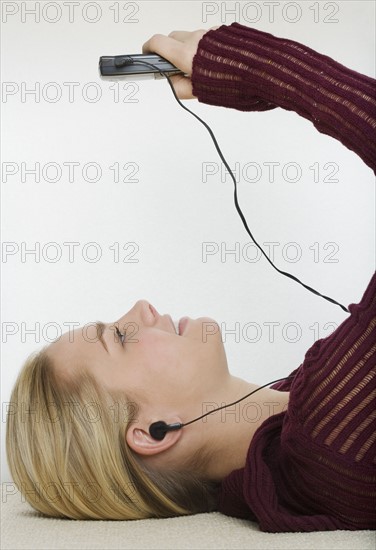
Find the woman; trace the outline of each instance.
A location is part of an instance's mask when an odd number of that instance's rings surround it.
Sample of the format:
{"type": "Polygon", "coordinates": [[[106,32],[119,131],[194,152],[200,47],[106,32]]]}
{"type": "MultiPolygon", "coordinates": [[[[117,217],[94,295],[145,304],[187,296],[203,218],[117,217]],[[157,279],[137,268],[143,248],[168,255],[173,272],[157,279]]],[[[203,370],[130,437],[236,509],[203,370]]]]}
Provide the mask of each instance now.
{"type": "MultiPolygon", "coordinates": [[[[154,439],[148,432],[153,421],[186,422],[220,405],[236,400],[258,387],[230,375],[218,325],[210,318],[180,320],[178,333],[169,315],[161,315],[143,299],[121,318],[112,323],[86,326],[67,334],[28,359],[13,389],[7,427],[7,455],[13,478],[31,505],[46,515],[74,518],[129,519],[172,516],[214,510],[258,522],[263,531],[303,531],[345,529],[369,529],[375,527],[375,329],[376,274],[374,274],[359,304],[349,304],[350,316],[327,338],[316,341],[290,379],[261,390],[224,414],[217,412],[180,430],[168,432],[162,440],[154,439]],[[203,338],[203,330],[211,324],[210,336],[203,338]]],[[[187,76],[178,75],[171,78],[180,99],[197,98],[201,102],[244,110],[267,110],[279,107],[294,111],[310,120],[318,130],[339,140],[375,171],[375,81],[351,70],[301,44],[235,23],[193,32],[176,31],[167,36],[155,35],[143,45],[143,53],[154,51],[178,66],[187,76]]]]}

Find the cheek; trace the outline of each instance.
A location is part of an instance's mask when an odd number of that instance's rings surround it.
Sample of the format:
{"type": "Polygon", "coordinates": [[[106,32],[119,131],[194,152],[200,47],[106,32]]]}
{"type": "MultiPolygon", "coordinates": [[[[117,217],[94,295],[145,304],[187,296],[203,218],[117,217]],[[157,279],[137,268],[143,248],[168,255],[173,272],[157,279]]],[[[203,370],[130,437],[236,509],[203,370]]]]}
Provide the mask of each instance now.
{"type": "Polygon", "coordinates": [[[201,403],[211,399],[211,394],[223,385],[225,379],[228,374],[227,363],[221,338],[211,338],[205,343],[187,338],[179,337],[159,331],[150,331],[140,335],[138,342],[128,354],[128,363],[127,386],[129,395],[137,402],[152,407],[159,406],[163,407],[168,406],[180,410],[182,403],[195,403],[199,409],[201,403]]]}
{"type": "Polygon", "coordinates": [[[146,384],[148,388],[155,384],[159,387],[163,380],[171,377],[173,372],[178,372],[181,364],[181,353],[179,353],[179,347],[169,334],[161,331],[150,330],[138,335],[136,343],[128,343],[128,364],[135,381],[142,385],[146,384]]]}
{"type": "Polygon", "coordinates": [[[145,334],[139,337],[136,345],[129,351],[128,358],[128,380],[131,387],[136,401],[138,400],[144,404],[154,405],[157,403],[172,403],[177,395],[182,399],[182,392],[187,384],[187,378],[181,377],[184,370],[184,353],[173,340],[157,333],[155,334],[145,334]]]}
{"type": "Polygon", "coordinates": [[[139,341],[139,348],[137,351],[143,370],[147,371],[152,377],[172,375],[179,372],[188,355],[188,350],[178,342],[174,336],[167,333],[159,332],[161,333],[150,333],[143,336],[139,341]]]}
{"type": "Polygon", "coordinates": [[[181,394],[180,390],[183,389],[189,395],[190,390],[195,391],[201,386],[205,387],[216,384],[221,378],[221,373],[228,373],[227,362],[220,333],[209,337],[205,343],[201,340],[181,337],[160,331],[156,332],[151,331],[140,336],[132,352],[129,365],[132,371],[132,377],[135,385],[149,394],[157,392],[170,394],[175,391],[181,394]]]}

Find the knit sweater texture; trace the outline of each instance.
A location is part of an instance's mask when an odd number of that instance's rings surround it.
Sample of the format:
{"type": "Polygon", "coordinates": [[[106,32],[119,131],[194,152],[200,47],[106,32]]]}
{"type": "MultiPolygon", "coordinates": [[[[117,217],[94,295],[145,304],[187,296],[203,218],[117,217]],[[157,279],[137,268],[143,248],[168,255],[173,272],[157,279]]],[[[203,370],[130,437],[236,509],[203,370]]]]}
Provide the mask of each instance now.
{"type": "MultiPolygon", "coordinates": [[[[273,389],[290,392],[288,411],[271,416],[261,425],[252,438],[244,467],[232,472],[222,481],[218,499],[218,510],[225,514],[258,522],[261,530],[267,532],[376,529],[376,273],[374,273],[359,303],[348,305],[350,314],[330,336],[316,341],[306,353],[302,364],[291,373],[294,377],[274,385],[273,389]]],[[[193,60],[192,81],[193,94],[200,102],[245,111],[263,111],[279,107],[293,111],[311,121],[318,130],[338,140],[355,153],[376,173],[376,81],[347,68],[330,58],[294,41],[277,37],[236,23],[207,32],[201,39],[193,60]]]]}

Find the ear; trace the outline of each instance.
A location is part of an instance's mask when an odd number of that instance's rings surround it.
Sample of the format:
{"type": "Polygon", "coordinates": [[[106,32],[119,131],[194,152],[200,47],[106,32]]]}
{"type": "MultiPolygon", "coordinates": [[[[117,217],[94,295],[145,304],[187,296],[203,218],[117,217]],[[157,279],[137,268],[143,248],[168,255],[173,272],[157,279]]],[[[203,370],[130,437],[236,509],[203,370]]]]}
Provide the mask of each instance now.
{"type": "MultiPolygon", "coordinates": [[[[180,430],[167,432],[163,440],[159,441],[153,438],[150,434],[148,430],[143,429],[139,426],[131,424],[126,434],[126,442],[132,450],[141,455],[149,456],[157,454],[167,450],[175,444],[180,438],[182,434],[180,430]]],[[[181,422],[181,419],[172,419],[167,423],[181,422]]]]}

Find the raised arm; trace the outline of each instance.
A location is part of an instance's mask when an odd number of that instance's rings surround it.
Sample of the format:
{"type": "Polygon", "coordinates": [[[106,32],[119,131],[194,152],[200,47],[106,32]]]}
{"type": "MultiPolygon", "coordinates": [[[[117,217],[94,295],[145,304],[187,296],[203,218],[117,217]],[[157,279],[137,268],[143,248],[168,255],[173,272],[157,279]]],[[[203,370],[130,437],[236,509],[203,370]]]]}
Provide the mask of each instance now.
{"type": "Polygon", "coordinates": [[[236,23],[194,31],[173,31],[167,36],[156,34],[143,45],[143,53],[155,52],[170,60],[188,76],[178,75],[171,78],[178,97],[185,99],[196,97],[200,102],[245,111],[264,111],[278,107],[295,112],[312,122],[319,132],[332,136],[353,151],[376,172],[376,80],[354,71],[300,43],[236,23]]]}

